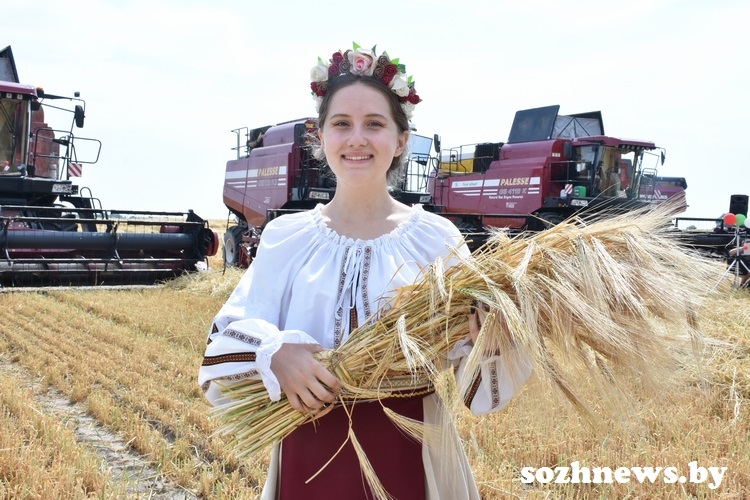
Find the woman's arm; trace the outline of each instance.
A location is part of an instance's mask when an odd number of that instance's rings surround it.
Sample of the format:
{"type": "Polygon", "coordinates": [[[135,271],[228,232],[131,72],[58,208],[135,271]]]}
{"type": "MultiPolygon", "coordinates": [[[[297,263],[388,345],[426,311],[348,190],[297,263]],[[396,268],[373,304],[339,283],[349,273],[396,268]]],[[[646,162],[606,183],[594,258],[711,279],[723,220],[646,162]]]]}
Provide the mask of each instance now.
{"type": "MultiPolygon", "coordinates": [[[[531,366],[529,362],[521,357],[513,347],[504,351],[496,350],[486,355],[479,361],[479,365],[472,375],[467,372],[468,360],[478,339],[481,328],[487,318],[487,308],[479,303],[473,313],[469,315],[468,321],[469,327],[469,337],[458,343],[451,352],[449,356],[454,365],[454,371],[464,403],[474,414],[479,415],[499,411],[509,402],[531,375],[531,366]]],[[[513,345],[509,340],[504,345],[513,345]]]]}
{"type": "Polygon", "coordinates": [[[337,391],[338,382],[312,355],[321,349],[318,340],[299,326],[289,326],[289,302],[297,270],[294,266],[303,261],[299,253],[310,246],[300,245],[301,240],[310,241],[304,230],[308,226],[306,218],[281,218],[273,220],[265,229],[256,257],[214,319],[208,335],[205,355],[199,371],[199,383],[209,401],[214,404],[222,403],[221,386],[249,378],[262,380],[271,400],[279,400],[283,389],[294,408],[304,409],[303,403],[314,408],[318,401],[328,402],[332,397],[323,385],[337,391]]]}

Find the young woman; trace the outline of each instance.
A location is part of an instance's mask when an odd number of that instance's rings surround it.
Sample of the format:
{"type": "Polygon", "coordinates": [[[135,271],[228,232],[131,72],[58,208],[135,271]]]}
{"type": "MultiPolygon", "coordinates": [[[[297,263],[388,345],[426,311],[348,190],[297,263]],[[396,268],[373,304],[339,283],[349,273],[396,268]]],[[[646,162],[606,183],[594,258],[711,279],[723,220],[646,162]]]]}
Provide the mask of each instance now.
{"type": "MultiPolygon", "coordinates": [[[[354,328],[370,320],[394,289],[417,281],[422,268],[442,257],[450,265],[450,249],[457,247],[462,255],[470,254],[455,226],[444,217],[396,201],[389,195],[389,182],[397,178],[407,155],[410,112],[420,99],[400,67],[387,57],[355,46],[355,50],[335,53],[329,63],[321,63],[312,70],[312,89],[318,102],[318,156],[325,159],[336,177],[337,187],[332,200],[309,211],[278,217],[265,227],[255,260],[214,320],[206,351],[206,360],[200,370],[199,381],[212,404],[222,397],[217,384],[246,377],[261,377],[271,400],[278,400],[282,390],[295,410],[303,412],[327,411],[313,423],[301,426],[275,447],[262,498],[300,499],[376,498],[364,478],[357,453],[346,437],[350,424],[374,470],[390,497],[402,499],[479,499],[462,445],[432,386],[379,401],[357,403],[346,409],[336,402],[342,384],[315,359],[312,353],[341,346],[354,328]],[[405,435],[385,414],[383,405],[401,415],[438,427],[445,438],[420,442],[405,435]]],[[[529,376],[508,373],[501,354],[483,361],[482,374],[466,403],[477,414],[499,410],[515,393],[518,383],[529,376]]],[[[455,347],[450,360],[456,368],[470,351],[484,315],[481,310],[470,317],[466,340],[455,347]]]]}

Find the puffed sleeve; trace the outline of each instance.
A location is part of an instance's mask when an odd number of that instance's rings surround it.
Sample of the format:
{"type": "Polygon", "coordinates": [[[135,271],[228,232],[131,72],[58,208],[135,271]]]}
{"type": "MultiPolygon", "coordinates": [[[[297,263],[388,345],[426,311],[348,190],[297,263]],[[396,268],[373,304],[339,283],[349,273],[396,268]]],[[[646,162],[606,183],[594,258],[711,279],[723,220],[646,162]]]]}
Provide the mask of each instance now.
{"type": "Polygon", "coordinates": [[[297,236],[302,228],[292,219],[269,225],[264,232],[255,259],[213,321],[209,332],[203,361],[199,369],[198,382],[210,403],[215,405],[222,402],[218,384],[227,384],[249,378],[261,378],[273,402],[280,399],[281,389],[277,379],[270,368],[272,357],[283,343],[296,343],[317,344],[316,340],[303,331],[280,328],[284,298],[288,292],[288,277],[291,271],[290,267],[296,259],[291,253],[300,246],[287,244],[289,239],[297,236]]]}
{"type": "MultiPolygon", "coordinates": [[[[530,362],[519,355],[517,351],[513,349],[481,360],[478,372],[473,378],[470,386],[459,388],[465,405],[474,415],[481,415],[499,411],[513,398],[520,388],[530,377],[532,371],[530,362]]],[[[462,380],[472,346],[471,340],[467,338],[457,343],[448,355],[454,366],[456,380],[462,380]]]]}

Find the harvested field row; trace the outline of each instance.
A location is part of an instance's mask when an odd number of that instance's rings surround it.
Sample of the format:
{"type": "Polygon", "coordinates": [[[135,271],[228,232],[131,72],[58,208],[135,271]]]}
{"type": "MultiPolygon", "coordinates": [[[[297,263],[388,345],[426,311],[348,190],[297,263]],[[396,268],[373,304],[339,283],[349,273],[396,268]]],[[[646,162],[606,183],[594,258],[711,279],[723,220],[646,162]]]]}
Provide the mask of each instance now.
{"type": "MultiPolygon", "coordinates": [[[[242,272],[211,271],[151,288],[131,290],[53,290],[0,295],[0,360],[3,364],[0,389],[3,412],[0,423],[0,495],[17,497],[112,498],[169,495],[173,498],[257,498],[268,458],[267,452],[240,462],[225,451],[222,439],[208,437],[217,428],[195,380],[209,324],[242,272]],[[72,419],[89,422],[113,436],[110,453],[101,454],[101,443],[93,444],[71,428],[69,408],[75,402],[80,412],[72,419]],[[117,466],[129,454],[143,462],[140,472],[130,467],[124,479],[117,466]],[[64,403],[42,405],[37,397],[57,390],[64,403]],[[18,381],[23,379],[36,381],[35,387],[18,381]]],[[[750,338],[750,294],[722,287],[703,309],[702,328],[717,341],[707,348],[702,373],[685,373],[685,383],[670,395],[644,393],[643,400],[619,417],[608,415],[595,427],[586,423],[541,384],[532,380],[501,414],[474,418],[454,400],[451,404],[484,498],[599,498],[603,497],[740,498],[750,494],[750,338]],[[662,480],[605,484],[521,483],[522,467],[561,467],[576,461],[587,467],[673,466],[686,473],[692,460],[701,466],[728,467],[722,482],[714,492],[706,482],[666,483],[662,480]]],[[[442,390],[450,397],[452,384],[447,378],[442,390]]]]}

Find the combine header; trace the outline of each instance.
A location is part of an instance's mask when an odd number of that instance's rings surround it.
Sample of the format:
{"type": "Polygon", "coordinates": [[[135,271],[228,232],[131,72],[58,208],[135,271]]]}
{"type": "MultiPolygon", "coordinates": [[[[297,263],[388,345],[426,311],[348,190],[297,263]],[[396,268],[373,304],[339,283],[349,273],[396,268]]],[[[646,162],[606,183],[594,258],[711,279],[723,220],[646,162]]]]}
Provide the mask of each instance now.
{"type": "Polygon", "coordinates": [[[0,287],[21,286],[153,284],[202,267],[207,257],[215,254],[218,248],[218,237],[205,221],[192,212],[141,212],[125,210],[105,210],[88,188],[79,189],[70,179],[81,175],[83,166],[98,162],[101,145],[96,139],[75,137],[73,130],[84,126],[85,104],[77,92],[73,98],[51,95],[40,89],[19,83],[10,47],[0,51],[0,287]],[[52,130],[45,121],[44,112],[46,106],[71,113],[72,121],[68,130],[52,130]],[[70,109],[60,106],[66,101],[71,103],[70,109]]]}

